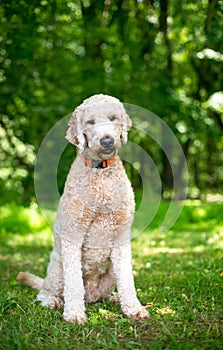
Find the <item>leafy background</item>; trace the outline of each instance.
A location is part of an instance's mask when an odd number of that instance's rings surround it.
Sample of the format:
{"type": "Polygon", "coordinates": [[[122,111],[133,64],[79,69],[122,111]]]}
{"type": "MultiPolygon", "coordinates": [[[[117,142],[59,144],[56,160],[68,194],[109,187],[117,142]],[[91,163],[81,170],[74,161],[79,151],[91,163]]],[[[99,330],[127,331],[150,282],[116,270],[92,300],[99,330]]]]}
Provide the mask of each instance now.
{"type": "MultiPolygon", "coordinates": [[[[190,173],[190,190],[189,194],[192,198],[204,195],[208,192],[220,192],[223,182],[223,121],[222,117],[223,107],[223,1],[211,0],[192,1],[156,0],[103,0],[95,1],[85,0],[75,1],[35,0],[31,1],[19,0],[1,0],[0,5],[1,28],[0,39],[0,84],[0,134],[2,151],[0,155],[1,167],[0,171],[1,203],[14,202],[20,204],[28,204],[34,200],[33,173],[36,154],[44,136],[56,122],[69,113],[85,98],[96,93],[105,93],[113,95],[125,102],[141,106],[154,112],[169,125],[181,143],[187,159],[190,173]]],[[[171,171],[169,163],[159,147],[146,137],[138,137],[137,142],[154,158],[160,172],[164,191],[168,192],[171,187],[171,171]]],[[[62,169],[68,169],[68,163],[74,152],[72,147],[68,152],[62,169]]],[[[141,184],[138,178],[129,171],[135,189],[139,189],[141,184]]],[[[136,140],[136,135],[132,134],[132,141],[136,140]]]]}

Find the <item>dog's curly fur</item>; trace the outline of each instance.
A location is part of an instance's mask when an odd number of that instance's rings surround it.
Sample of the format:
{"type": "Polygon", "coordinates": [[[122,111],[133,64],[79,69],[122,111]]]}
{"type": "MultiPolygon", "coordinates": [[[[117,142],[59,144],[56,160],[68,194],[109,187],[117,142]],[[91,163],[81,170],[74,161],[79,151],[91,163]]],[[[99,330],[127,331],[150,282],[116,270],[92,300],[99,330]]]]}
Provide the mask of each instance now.
{"type": "Polygon", "coordinates": [[[127,143],[127,133],[131,126],[131,121],[122,104],[117,98],[100,94],[91,97],[84,101],[73,113],[66,136],[69,141],[77,146],[78,150],[77,158],[72,165],[66,181],[64,192],[60,200],[57,216],[54,226],[54,234],[55,242],[48,267],[46,276],[44,280],[27,272],[18,274],[17,280],[36,289],[40,289],[37,299],[45,306],[54,309],[60,308],[64,305],[64,319],[72,323],[82,323],[86,322],[85,307],[85,301],[91,303],[110,295],[117,284],[118,298],[123,312],[128,317],[135,319],[148,318],[149,314],[137,299],[132,272],[130,234],[130,228],[133,220],[135,203],[132,188],[117,152],[122,143],[127,143]],[[87,167],[83,159],[101,161],[112,158],[112,162],[104,169],[87,167]],[[108,140],[107,143],[100,142],[104,139],[108,140]]]}

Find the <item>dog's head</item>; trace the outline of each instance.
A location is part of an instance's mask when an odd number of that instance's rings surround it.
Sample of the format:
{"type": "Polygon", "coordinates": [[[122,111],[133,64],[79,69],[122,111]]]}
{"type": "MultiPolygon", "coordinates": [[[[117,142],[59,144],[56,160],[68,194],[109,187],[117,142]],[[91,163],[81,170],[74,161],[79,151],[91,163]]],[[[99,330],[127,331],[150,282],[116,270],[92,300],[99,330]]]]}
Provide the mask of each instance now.
{"type": "Polygon", "coordinates": [[[122,143],[126,143],[128,131],[132,124],[131,120],[126,112],[122,103],[116,98],[111,96],[99,94],[100,95],[95,95],[85,100],[81,105],[77,107],[73,113],[69,123],[69,127],[67,132],[66,137],[71,143],[77,146],[80,153],[83,153],[87,156],[93,159],[108,159],[112,157],[116,154],[118,148],[120,148],[122,143]]]}

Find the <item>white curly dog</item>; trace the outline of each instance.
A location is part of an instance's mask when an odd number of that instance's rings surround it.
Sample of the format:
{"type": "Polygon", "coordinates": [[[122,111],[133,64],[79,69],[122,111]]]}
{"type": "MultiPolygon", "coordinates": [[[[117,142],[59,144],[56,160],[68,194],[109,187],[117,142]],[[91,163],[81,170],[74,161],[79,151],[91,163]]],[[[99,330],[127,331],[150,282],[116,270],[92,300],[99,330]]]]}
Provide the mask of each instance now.
{"type": "Polygon", "coordinates": [[[122,143],[127,143],[127,133],[131,126],[131,121],[124,108],[123,104],[116,98],[106,95],[98,94],[87,99],[73,111],[66,136],[68,140],[78,148],[78,154],[70,169],[66,182],[64,192],[60,200],[57,216],[54,226],[54,248],[51,255],[45,280],[26,272],[20,272],[17,277],[18,281],[40,291],[37,298],[43,305],[53,309],[58,309],[64,306],[63,318],[69,322],[82,324],[86,321],[85,308],[85,301],[91,303],[110,296],[116,285],[122,311],[127,317],[138,320],[150,317],[149,313],[140,303],[136,295],[132,270],[131,239],[130,230],[133,219],[135,206],[133,190],[124,169],[121,161],[116,154],[122,143]]]}

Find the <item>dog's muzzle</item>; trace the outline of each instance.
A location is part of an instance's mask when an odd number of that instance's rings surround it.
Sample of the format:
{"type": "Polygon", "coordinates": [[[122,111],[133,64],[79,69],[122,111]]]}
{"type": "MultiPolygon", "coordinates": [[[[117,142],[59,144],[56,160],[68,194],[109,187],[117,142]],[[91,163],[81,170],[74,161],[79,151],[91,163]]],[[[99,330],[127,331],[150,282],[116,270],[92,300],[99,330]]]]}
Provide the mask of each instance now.
{"type": "Polygon", "coordinates": [[[101,150],[101,154],[108,155],[109,155],[113,154],[115,149],[114,146],[114,138],[110,137],[105,137],[100,140],[100,144],[102,148],[101,150]]]}
{"type": "Polygon", "coordinates": [[[100,142],[101,146],[106,149],[111,149],[114,144],[114,138],[110,137],[105,137],[101,139],[100,142]]]}

